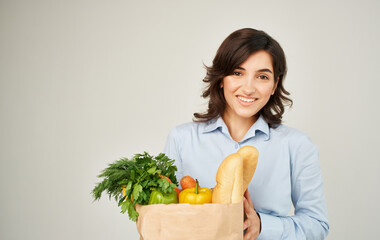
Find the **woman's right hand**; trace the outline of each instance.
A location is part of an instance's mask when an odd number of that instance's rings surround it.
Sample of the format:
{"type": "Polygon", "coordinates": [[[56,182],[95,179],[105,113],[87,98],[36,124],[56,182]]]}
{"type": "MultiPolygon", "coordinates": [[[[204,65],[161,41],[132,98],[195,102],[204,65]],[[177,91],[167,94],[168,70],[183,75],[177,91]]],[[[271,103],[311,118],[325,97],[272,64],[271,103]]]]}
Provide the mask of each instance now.
{"type": "Polygon", "coordinates": [[[253,203],[249,194],[248,189],[247,189],[244,194],[243,203],[244,208],[244,212],[246,216],[246,218],[243,225],[243,230],[247,230],[246,231],[244,235],[244,240],[253,240],[257,238],[259,236],[261,228],[261,221],[258,214],[257,213],[254,208],[253,203]]]}

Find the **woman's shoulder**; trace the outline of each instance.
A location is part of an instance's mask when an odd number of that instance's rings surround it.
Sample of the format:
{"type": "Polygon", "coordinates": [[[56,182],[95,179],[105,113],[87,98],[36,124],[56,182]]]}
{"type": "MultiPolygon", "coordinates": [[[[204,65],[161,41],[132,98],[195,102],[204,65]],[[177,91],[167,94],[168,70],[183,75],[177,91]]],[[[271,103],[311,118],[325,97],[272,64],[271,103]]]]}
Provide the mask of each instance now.
{"type": "Polygon", "coordinates": [[[207,124],[208,123],[198,122],[188,122],[184,123],[174,126],[171,131],[171,134],[179,135],[183,136],[187,134],[193,134],[198,133],[203,131],[207,124]]]}
{"type": "Polygon", "coordinates": [[[295,166],[302,167],[312,163],[318,163],[319,150],[318,146],[314,143],[309,135],[301,130],[296,128],[285,125],[279,125],[277,129],[273,129],[273,134],[270,136],[277,142],[281,142],[281,146],[285,146],[288,150],[290,155],[290,159],[294,167],[295,166]]]}
{"type": "Polygon", "coordinates": [[[205,125],[205,123],[197,122],[184,122],[186,123],[182,123],[175,126],[176,127],[173,127],[179,131],[187,131],[193,129],[198,129],[204,125],[205,125]]]}
{"type": "Polygon", "coordinates": [[[271,128],[270,131],[271,137],[287,139],[290,142],[305,142],[303,141],[311,142],[311,139],[309,135],[301,130],[298,129],[284,124],[280,124],[275,128],[271,128]]]}

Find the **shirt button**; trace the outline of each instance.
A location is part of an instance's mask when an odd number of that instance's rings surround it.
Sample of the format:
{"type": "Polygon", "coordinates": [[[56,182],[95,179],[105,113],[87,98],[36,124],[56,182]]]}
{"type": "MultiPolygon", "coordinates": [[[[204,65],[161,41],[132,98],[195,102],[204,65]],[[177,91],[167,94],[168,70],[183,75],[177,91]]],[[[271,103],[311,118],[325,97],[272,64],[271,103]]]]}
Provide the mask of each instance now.
{"type": "Polygon", "coordinates": [[[238,149],[239,148],[239,144],[237,142],[235,145],[235,149],[238,149]]]}

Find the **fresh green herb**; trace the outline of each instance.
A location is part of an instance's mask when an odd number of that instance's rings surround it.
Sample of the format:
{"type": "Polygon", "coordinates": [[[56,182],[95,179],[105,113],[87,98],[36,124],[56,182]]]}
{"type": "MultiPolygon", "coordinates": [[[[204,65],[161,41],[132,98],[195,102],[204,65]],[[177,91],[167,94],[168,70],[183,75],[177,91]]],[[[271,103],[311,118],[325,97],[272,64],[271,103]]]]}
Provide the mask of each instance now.
{"type": "Polygon", "coordinates": [[[174,160],[170,159],[164,154],[162,153],[155,157],[150,155],[146,152],[143,154],[137,154],[131,159],[123,158],[112,163],[97,176],[100,178],[104,178],[102,182],[98,183],[94,188],[92,193],[95,200],[99,200],[104,190],[108,194],[110,199],[114,197],[121,209],[122,214],[128,211],[129,218],[133,221],[137,221],[138,213],[135,209],[135,204],[147,205],[149,200],[152,189],[158,189],[164,193],[171,193],[178,184],[175,174],[177,168],[174,164],[174,160]],[[171,183],[158,175],[166,176],[173,182],[171,183]]]}

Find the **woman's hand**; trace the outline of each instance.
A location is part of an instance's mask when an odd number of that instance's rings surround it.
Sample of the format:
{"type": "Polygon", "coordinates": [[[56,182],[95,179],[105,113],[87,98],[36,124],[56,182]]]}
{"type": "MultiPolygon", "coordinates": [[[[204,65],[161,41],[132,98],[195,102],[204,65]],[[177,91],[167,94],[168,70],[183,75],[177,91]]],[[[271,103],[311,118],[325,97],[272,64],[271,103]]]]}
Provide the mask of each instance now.
{"type": "Polygon", "coordinates": [[[244,212],[246,217],[243,226],[245,231],[247,228],[247,230],[244,236],[244,240],[251,240],[255,239],[259,236],[261,227],[261,223],[260,219],[253,206],[253,204],[247,188],[244,194],[243,204],[244,206],[244,212]]]}

